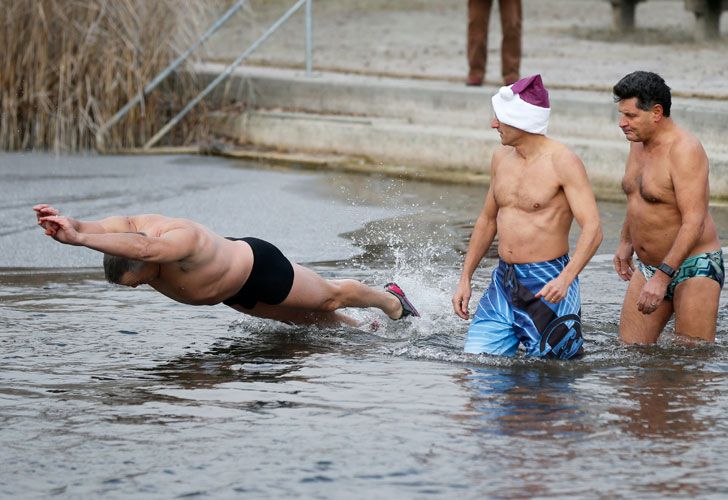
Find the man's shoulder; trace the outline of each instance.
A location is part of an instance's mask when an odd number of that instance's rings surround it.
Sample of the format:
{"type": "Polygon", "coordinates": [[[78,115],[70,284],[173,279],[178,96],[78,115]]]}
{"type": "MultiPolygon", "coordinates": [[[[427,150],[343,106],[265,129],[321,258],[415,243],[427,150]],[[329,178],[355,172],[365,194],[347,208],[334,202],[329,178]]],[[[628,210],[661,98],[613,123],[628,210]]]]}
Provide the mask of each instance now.
{"type": "Polygon", "coordinates": [[[674,159],[682,159],[699,158],[706,155],[701,142],[697,137],[685,129],[680,128],[675,131],[674,137],[670,144],[669,151],[670,157],[674,159]]]}
{"type": "Polygon", "coordinates": [[[579,156],[564,144],[554,140],[551,140],[549,144],[550,152],[549,156],[552,161],[554,169],[558,172],[567,172],[572,171],[575,169],[584,169],[583,163],[579,156]]]}
{"type": "Polygon", "coordinates": [[[572,161],[579,160],[578,156],[566,145],[556,140],[550,139],[549,145],[552,151],[552,156],[557,159],[560,159],[564,161],[572,161]]]}
{"type": "Polygon", "coordinates": [[[186,230],[197,231],[200,226],[193,221],[188,219],[171,217],[158,214],[145,214],[134,216],[135,225],[143,232],[157,233],[159,236],[173,231],[186,230]]]}
{"type": "Polygon", "coordinates": [[[158,214],[149,213],[145,214],[141,214],[130,216],[129,217],[139,223],[147,224],[156,223],[172,220],[172,218],[167,216],[162,215],[158,214]]]}
{"type": "Polygon", "coordinates": [[[708,169],[708,160],[707,155],[700,141],[696,136],[684,129],[678,128],[672,135],[671,139],[667,145],[667,149],[664,153],[665,166],[672,176],[676,176],[693,175],[697,169],[708,169]]]}

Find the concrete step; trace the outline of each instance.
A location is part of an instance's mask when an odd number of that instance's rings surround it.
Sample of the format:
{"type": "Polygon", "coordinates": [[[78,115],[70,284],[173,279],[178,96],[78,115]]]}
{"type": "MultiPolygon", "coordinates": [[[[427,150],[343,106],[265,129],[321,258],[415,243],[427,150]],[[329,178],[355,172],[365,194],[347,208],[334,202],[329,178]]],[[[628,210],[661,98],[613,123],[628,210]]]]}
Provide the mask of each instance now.
{"type": "MultiPolygon", "coordinates": [[[[492,150],[500,143],[491,131],[441,125],[429,125],[390,118],[329,115],[286,111],[255,110],[234,115],[218,113],[211,116],[211,128],[214,133],[231,138],[239,143],[284,151],[297,151],[309,153],[332,154],[363,158],[372,163],[403,166],[414,165],[429,171],[460,173],[472,172],[487,177],[492,150]]],[[[591,181],[602,194],[609,194],[619,188],[627,153],[625,141],[620,140],[554,135],[553,138],[569,146],[584,162],[591,181]]],[[[720,154],[711,156],[711,185],[714,192],[728,192],[728,155],[720,154]]]]}
{"type": "MultiPolygon", "coordinates": [[[[282,151],[345,155],[365,159],[375,165],[415,167],[429,174],[448,172],[457,175],[469,173],[486,177],[493,148],[499,144],[498,137],[490,128],[490,98],[496,88],[469,88],[441,82],[381,79],[357,76],[330,74],[308,78],[292,71],[246,68],[235,73],[225,89],[219,89],[213,97],[216,106],[235,104],[233,110],[214,113],[211,117],[211,131],[244,144],[282,151]]],[[[570,147],[581,157],[596,188],[603,193],[616,193],[621,182],[628,145],[617,125],[618,117],[616,106],[608,94],[596,91],[551,89],[552,115],[549,135],[570,147]]],[[[708,102],[702,100],[676,99],[673,105],[674,117],[703,140],[711,162],[711,185],[714,196],[728,198],[728,145],[722,135],[728,124],[728,103],[722,101],[708,102]]],[[[204,81],[213,77],[218,69],[205,66],[198,74],[204,81]]]]}
{"type": "MultiPolygon", "coordinates": [[[[221,101],[226,92],[228,101],[243,103],[249,108],[294,110],[322,114],[338,114],[360,116],[389,117],[416,123],[450,125],[461,127],[488,128],[492,114],[490,98],[496,91],[497,87],[467,87],[449,82],[395,79],[343,74],[315,74],[311,78],[292,70],[250,67],[236,71],[227,86],[218,90],[216,98],[221,101]]],[[[611,95],[607,92],[579,89],[557,89],[549,89],[552,108],[549,134],[582,136],[624,140],[618,125],[618,112],[611,95]]],[[[727,148],[724,130],[728,129],[728,101],[721,100],[674,98],[673,103],[673,115],[677,121],[699,137],[708,148],[727,148]]],[[[195,68],[199,77],[206,82],[215,77],[223,67],[213,64],[205,64],[195,68]]]]}

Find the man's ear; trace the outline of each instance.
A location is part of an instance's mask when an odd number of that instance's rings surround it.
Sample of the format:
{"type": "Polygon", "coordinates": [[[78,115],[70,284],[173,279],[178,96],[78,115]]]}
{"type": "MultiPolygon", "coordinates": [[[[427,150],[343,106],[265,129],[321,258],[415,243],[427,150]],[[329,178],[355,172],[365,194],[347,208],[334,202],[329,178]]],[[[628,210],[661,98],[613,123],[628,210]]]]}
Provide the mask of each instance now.
{"type": "Polygon", "coordinates": [[[651,114],[654,122],[657,123],[663,119],[664,117],[664,110],[662,105],[660,104],[656,104],[652,106],[651,110],[651,114]]]}

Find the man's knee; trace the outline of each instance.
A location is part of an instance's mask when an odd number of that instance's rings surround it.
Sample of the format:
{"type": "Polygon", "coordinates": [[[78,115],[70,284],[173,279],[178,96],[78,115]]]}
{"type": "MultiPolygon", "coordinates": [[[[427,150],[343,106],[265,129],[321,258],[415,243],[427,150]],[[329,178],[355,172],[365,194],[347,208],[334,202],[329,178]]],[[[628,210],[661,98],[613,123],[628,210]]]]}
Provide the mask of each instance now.
{"type": "Polygon", "coordinates": [[[326,312],[333,312],[344,307],[347,302],[347,288],[344,280],[327,280],[327,295],[320,307],[321,311],[326,312]]]}
{"type": "Polygon", "coordinates": [[[321,312],[333,312],[341,308],[342,308],[342,302],[338,298],[334,297],[326,298],[319,308],[321,312]]]}
{"type": "Polygon", "coordinates": [[[670,303],[663,302],[657,310],[648,315],[644,314],[637,310],[636,306],[624,305],[620,319],[619,330],[620,340],[624,343],[629,345],[638,344],[652,344],[656,343],[667,323],[672,315],[672,307],[670,303]]]}

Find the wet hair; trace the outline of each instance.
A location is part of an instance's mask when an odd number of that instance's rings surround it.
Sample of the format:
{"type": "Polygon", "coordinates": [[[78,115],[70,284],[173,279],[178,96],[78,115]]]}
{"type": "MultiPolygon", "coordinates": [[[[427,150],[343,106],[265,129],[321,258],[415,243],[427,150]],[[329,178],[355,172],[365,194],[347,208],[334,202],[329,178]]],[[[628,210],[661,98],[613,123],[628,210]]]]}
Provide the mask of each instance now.
{"type": "Polygon", "coordinates": [[[641,110],[648,111],[656,104],[662,105],[663,110],[663,114],[666,118],[670,116],[671,103],[671,96],[670,87],[665,83],[664,79],[657,74],[652,72],[642,71],[635,71],[622,78],[613,88],[614,100],[618,102],[628,99],[637,98],[636,105],[641,110]]]}
{"type": "Polygon", "coordinates": [[[104,254],[103,262],[105,277],[109,283],[119,284],[125,273],[130,272],[134,273],[139,272],[142,268],[145,262],[118,256],[104,254]]]}
{"type": "MultiPolygon", "coordinates": [[[[125,273],[130,272],[136,273],[140,271],[144,265],[143,261],[136,260],[125,257],[109,255],[105,252],[103,262],[105,277],[109,283],[119,284],[125,273]]],[[[136,232],[132,234],[138,234],[146,236],[146,233],[142,232],[136,232]]]]}

